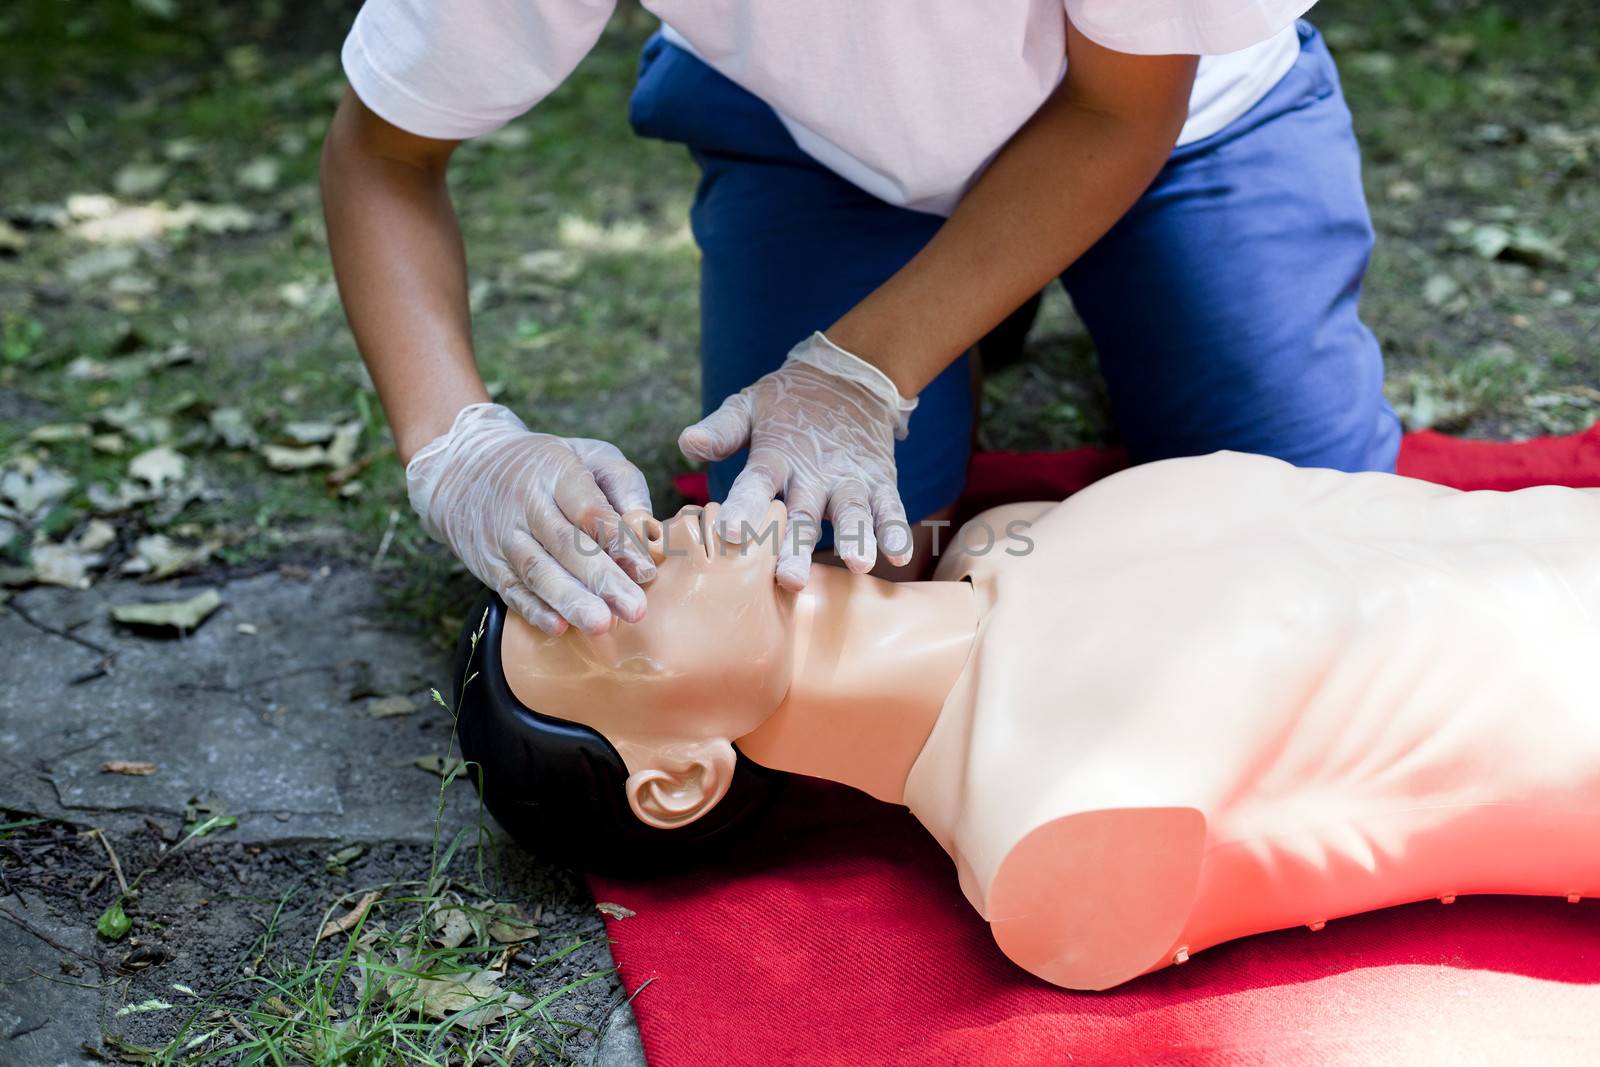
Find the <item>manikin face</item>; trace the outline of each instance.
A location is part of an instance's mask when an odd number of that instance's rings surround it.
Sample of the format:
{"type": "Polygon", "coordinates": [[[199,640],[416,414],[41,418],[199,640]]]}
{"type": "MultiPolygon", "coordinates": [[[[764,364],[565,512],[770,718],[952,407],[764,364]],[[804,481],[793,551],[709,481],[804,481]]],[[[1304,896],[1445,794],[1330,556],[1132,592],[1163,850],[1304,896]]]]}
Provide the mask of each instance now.
{"type": "Polygon", "coordinates": [[[640,623],[615,622],[607,633],[591,637],[574,628],[552,638],[514,616],[507,620],[501,655],[511,689],[526,706],[546,716],[577,722],[598,730],[618,749],[630,771],[630,797],[639,816],[658,825],[680,825],[697,817],[684,790],[707,794],[701,800],[718,800],[732,775],[732,741],[755,729],[777,708],[788,690],[792,669],[791,611],[794,596],[780,589],[773,578],[774,559],[783,530],[784,506],[775,503],[767,515],[773,534],[759,543],[725,544],[715,533],[718,505],[685,508],[665,523],[630,515],[630,526],[648,539],[659,573],[646,588],[647,611],[640,623]],[[634,798],[634,786],[651,783],[656,797],[634,798]]]}

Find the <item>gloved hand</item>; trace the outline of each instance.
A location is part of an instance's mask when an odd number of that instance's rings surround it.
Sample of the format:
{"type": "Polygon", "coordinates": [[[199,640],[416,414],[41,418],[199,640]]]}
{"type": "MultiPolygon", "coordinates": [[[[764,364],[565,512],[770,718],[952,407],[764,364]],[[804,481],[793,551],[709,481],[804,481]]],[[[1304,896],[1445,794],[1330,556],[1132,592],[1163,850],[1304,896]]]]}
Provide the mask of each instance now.
{"type": "Polygon", "coordinates": [[[723,459],[749,443],[749,461],[734,482],[719,514],[724,540],[740,543],[748,530],[759,538],[765,512],[775,496],[781,495],[789,513],[789,535],[784,538],[776,567],[777,580],[785,589],[800,590],[808,581],[811,553],[824,517],[834,524],[836,548],[849,569],[860,574],[874,565],[880,541],[890,562],[903,565],[911,556],[910,530],[896,484],[894,440],[904,438],[915,400],[905,400],[884,372],[836,346],[818,331],[793,349],[782,366],[726,400],[717,411],[681,432],[678,445],[687,458],[705,461],[723,459]]]}
{"type": "Polygon", "coordinates": [[[481,403],[462,408],[449,432],[417,451],[406,469],[409,498],[427,533],[446,544],[476,578],[496,590],[513,610],[548,634],[557,635],[570,624],[592,635],[608,630],[614,615],[631,622],[643,617],[646,600],[640,584],[654,579],[656,569],[646,546],[626,534],[620,516],[626,511],[651,508],[645,477],[611,443],[530,432],[515,414],[499,404],[481,403]]]}

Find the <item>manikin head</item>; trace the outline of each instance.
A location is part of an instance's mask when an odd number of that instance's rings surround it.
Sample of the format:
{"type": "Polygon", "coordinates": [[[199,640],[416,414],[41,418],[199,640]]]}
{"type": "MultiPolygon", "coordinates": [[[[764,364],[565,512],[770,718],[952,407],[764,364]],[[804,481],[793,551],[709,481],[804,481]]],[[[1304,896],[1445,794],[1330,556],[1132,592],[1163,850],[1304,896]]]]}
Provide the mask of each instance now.
{"type": "Polygon", "coordinates": [[[498,819],[535,846],[610,867],[640,865],[604,841],[587,841],[561,829],[576,820],[595,838],[627,837],[626,850],[649,852],[656,837],[673,839],[669,852],[686,851],[696,837],[716,836],[759,806],[778,777],[740,757],[733,742],[761,725],[782,703],[792,678],[792,595],[773,580],[774,557],[785,530],[783,504],[774,503],[758,540],[726,544],[717,533],[718,505],[686,508],[664,523],[642,515],[628,516],[631,533],[647,541],[659,571],[647,588],[648,610],[639,623],[615,622],[607,633],[593,637],[572,629],[552,638],[495,604],[495,625],[474,653],[464,637],[462,651],[478,675],[458,697],[463,752],[484,768],[483,792],[498,819]],[[698,823],[697,833],[662,834],[698,823]],[[722,803],[717,819],[699,822],[722,803]]]}

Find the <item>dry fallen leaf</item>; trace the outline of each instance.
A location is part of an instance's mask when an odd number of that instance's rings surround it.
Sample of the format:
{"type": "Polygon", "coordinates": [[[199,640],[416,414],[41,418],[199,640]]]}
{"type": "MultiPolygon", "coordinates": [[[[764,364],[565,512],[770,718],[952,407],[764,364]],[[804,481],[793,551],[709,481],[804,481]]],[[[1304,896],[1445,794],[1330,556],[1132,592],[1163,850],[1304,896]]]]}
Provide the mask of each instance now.
{"type": "Polygon", "coordinates": [[[37,544],[29,551],[33,580],[39,583],[80,590],[90,588],[91,582],[87,572],[100,561],[100,552],[87,553],[74,549],[71,545],[37,544]]]}
{"type": "Polygon", "coordinates": [[[296,1009],[292,1007],[279,996],[273,995],[262,1002],[262,1007],[267,1011],[282,1018],[292,1018],[296,1013],[296,1009]]]}
{"type": "Polygon", "coordinates": [[[132,198],[147,197],[159,191],[167,182],[171,175],[171,167],[159,164],[134,162],[123,165],[115,174],[112,182],[114,190],[121,196],[132,198]]]}
{"type": "Polygon", "coordinates": [[[45,444],[81,441],[86,440],[92,436],[92,428],[88,423],[76,422],[74,423],[60,423],[40,425],[29,432],[28,440],[45,444]]]}
{"type": "Polygon", "coordinates": [[[100,769],[102,773],[113,773],[132,776],[149,776],[155,774],[158,769],[156,763],[145,761],[110,760],[103,763],[100,769]]]}
{"type": "Polygon", "coordinates": [[[539,937],[539,930],[533,923],[523,917],[520,911],[514,904],[502,903],[493,906],[491,910],[492,917],[487,928],[487,933],[494,941],[504,944],[512,944],[533,939],[539,937]]]}
{"type": "Polygon", "coordinates": [[[461,771],[466,765],[463,759],[456,757],[447,758],[435,755],[416,758],[413,764],[419,768],[442,777],[461,771]]]}
{"type": "Polygon", "coordinates": [[[25,518],[45,513],[57,502],[66,497],[77,485],[77,480],[70,474],[42,463],[30,456],[18,456],[0,466],[0,501],[7,501],[25,518]]]}
{"type": "Polygon", "coordinates": [[[352,909],[344,915],[327,921],[317,935],[316,941],[320,941],[336,934],[345,933],[356,926],[366,912],[381,896],[380,891],[374,890],[363,895],[352,909]]]}
{"type": "Polygon", "coordinates": [[[9,221],[0,218],[0,255],[17,255],[25,250],[29,242],[27,236],[12,226],[9,221]]]}
{"type": "Polygon", "coordinates": [[[162,491],[170,484],[181,481],[187,472],[189,462],[182,454],[167,446],[160,446],[137,455],[129,464],[128,472],[131,477],[149,484],[155,490],[162,491]]]}
{"type": "Polygon", "coordinates": [[[327,464],[327,450],[321,446],[311,446],[298,448],[268,444],[262,447],[261,452],[269,467],[279,471],[300,471],[327,464]]]}
{"type": "Polygon", "coordinates": [[[245,448],[254,447],[258,441],[256,433],[248,417],[241,408],[234,407],[223,407],[212,410],[208,415],[208,423],[213,433],[229,448],[245,448]]]}
{"type": "Polygon", "coordinates": [[[417,709],[414,701],[409,695],[398,694],[374,698],[367,703],[368,714],[374,718],[385,718],[413,714],[417,709]]]}
{"type": "Polygon", "coordinates": [[[348,865],[361,857],[366,851],[366,846],[361,844],[355,844],[337,850],[326,857],[325,868],[328,873],[340,876],[346,874],[348,865]]]}
{"type": "Polygon", "coordinates": [[[387,981],[387,993],[391,999],[409,1008],[418,1009],[432,1019],[452,1018],[452,1024],[466,1028],[479,1028],[530,1006],[532,1001],[521,994],[501,991],[496,986],[504,975],[492,970],[483,970],[440,978],[412,978],[398,974],[387,981]]]}
{"type": "Polygon", "coordinates": [[[281,429],[282,436],[292,444],[300,446],[318,445],[325,444],[332,440],[338,428],[332,422],[303,420],[287,422],[281,429]]]}
{"type": "Polygon", "coordinates": [[[169,577],[203,564],[219,546],[221,542],[209,542],[199,545],[180,545],[164,535],[156,534],[140,538],[135,547],[135,556],[122,566],[120,573],[143,576],[142,580],[151,581],[169,577]]]}
{"type": "Polygon", "coordinates": [[[172,421],[164,416],[147,414],[139,401],[135,399],[121,404],[102,408],[95,414],[98,420],[142,443],[154,444],[171,438],[173,433],[172,421]]]}
{"type": "Polygon", "coordinates": [[[473,920],[462,907],[449,907],[436,910],[431,917],[431,939],[442,948],[457,948],[467,941],[475,933],[473,920]]]}
{"type": "Polygon", "coordinates": [[[113,607],[111,613],[114,620],[125,625],[175,629],[181,631],[192,631],[222,604],[220,594],[214,589],[208,589],[186,600],[126,604],[113,607]]]}
{"type": "Polygon", "coordinates": [[[623,920],[632,917],[637,913],[622,905],[612,902],[597,902],[596,909],[604,915],[615,920],[623,920]]]}
{"type": "Polygon", "coordinates": [[[111,524],[99,519],[92,519],[85,526],[70,542],[76,548],[83,551],[97,552],[102,551],[112,545],[116,539],[116,530],[111,524]]]}
{"type": "Polygon", "coordinates": [[[40,543],[33,546],[30,553],[34,580],[42,583],[77,589],[87,589],[91,583],[87,572],[101,565],[105,549],[116,541],[116,529],[104,520],[92,519],[78,534],[59,544],[40,543]]]}
{"type": "Polygon", "coordinates": [[[326,465],[341,470],[352,465],[361,438],[362,424],[357,420],[335,427],[324,423],[290,423],[284,429],[285,435],[299,441],[324,441],[328,443],[311,443],[298,447],[270,444],[263,446],[260,451],[270,467],[282,471],[298,471],[326,465]]]}
{"type": "Polygon", "coordinates": [[[341,425],[337,430],[332,441],[326,448],[327,463],[338,470],[353,464],[362,433],[362,422],[352,421],[341,425]]]}
{"type": "Polygon", "coordinates": [[[277,159],[267,156],[258,156],[239,168],[235,173],[235,178],[238,184],[251,191],[266,192],[275,188],[278,183],[281,166],[277,159]]]}

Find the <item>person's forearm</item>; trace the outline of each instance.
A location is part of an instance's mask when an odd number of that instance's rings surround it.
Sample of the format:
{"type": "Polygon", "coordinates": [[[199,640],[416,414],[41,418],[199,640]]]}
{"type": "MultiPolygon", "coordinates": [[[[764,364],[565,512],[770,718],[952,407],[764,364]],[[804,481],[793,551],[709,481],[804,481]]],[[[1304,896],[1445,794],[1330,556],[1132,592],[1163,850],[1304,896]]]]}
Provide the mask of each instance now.
{"type": "Polygon", "coordinates": [[[1097,241],[1136,201],[1169,157],[1186,112],[1182,107],[1144,118],[1111,113],[1076,98],[1066,83],[1009,141],[930,242],[907,265],[825,331],[834,343],[883,369],[904,396],[914,396],[954,360],[1097,241]]]}
{"type": "Polygon", "coordinates": [[[466,405],[490,399],[477,369],[472,347],[465,257],[444,174],[448,146],[429,158],[397,154],[353,95],[347,95],[333,121],[322,155],[322,190],[330,247],[341,296],[354,334],[390,422],[402,463],[429,441],[449,430],[456,414],[466,405]]]}

